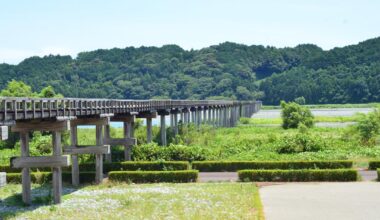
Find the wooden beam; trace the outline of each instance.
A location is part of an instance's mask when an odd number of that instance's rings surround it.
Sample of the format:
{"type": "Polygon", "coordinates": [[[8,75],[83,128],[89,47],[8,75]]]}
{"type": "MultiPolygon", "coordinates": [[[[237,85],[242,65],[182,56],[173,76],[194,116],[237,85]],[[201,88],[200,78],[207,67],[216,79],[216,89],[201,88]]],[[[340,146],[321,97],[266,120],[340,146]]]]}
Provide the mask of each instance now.
{"type": "Polygon", "coordinates": [[[85,146],[69,147],[65,147],[63,151],[64,154],[110,154],[110,145],[106,145],[102,146],[85,146]]]}
{"type": "Polygon", "coordinates": [[[68,166],[70,165],[69,160],[67,156],[37,156],[33,157],[15,157],[11,158],[11,164],[12,168],[30,168],[49,167],[53,167],[68,166]]]}
{"type": "Polygon", "coordinates": [[[110,138],[110,139],[106,141],[109,142],[105,144],[109,145],[136,145],[137,143],[137,142],[136,138],[110,138]]]}
{"type": "Polygon", "coordinates": [[[17,122],[15,125],[11,126],[11,131],[14,132],[20,132],[39,131],[61,131],[70,130],[70,121],[23,121],[21,122],[17,122]]]}
{"type": "Polygon", "coordinates": [[[88,125],[105,125],[109,124],[109,118],[105,117],[103,118],[78,118],[74,120],[71,121],[71,125],[73,126],[88,125]]]}

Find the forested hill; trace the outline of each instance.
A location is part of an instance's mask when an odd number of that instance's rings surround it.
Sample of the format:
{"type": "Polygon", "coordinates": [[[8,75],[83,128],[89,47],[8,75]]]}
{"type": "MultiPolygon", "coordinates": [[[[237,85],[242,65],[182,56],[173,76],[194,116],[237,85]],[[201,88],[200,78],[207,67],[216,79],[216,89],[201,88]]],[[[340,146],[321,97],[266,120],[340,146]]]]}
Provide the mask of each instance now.
{"type": "Polygon", "coordinates": [[[266,104],[278,104],[280,100],[290,100],[302,96],[306,98],[307,103],[352,103],[380,101],[380,38],[375,38],[355,45],[324,51],[320,48],[311,44],[300,45],[293,48],[279,48],[259,46],[248,46],[228,42],[198,50],[185,50],[175,45],[169,45],[161,47],[148,47],[102,50],[80,53],[75,60],[68,56],[57,56],[33,57],[26,59],[17,65],[0,64],[0,89],[4,88],[7,82],[13,79],[23,81],[37,90],[49,85],[53,86],[57,92],[61,93],[66,97],[92,97],[141,99],[160,98],[185,99],[211,99],[226,98],[246,100],[260,97],[266,104]]]}

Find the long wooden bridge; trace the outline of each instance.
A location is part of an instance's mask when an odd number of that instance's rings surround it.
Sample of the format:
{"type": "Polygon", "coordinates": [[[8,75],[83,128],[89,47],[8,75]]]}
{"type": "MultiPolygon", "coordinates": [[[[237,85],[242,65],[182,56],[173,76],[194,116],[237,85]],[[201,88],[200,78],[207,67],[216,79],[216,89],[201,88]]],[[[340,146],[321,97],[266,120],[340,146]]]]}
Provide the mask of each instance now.
{"type": "Polygon", "coordinates": [[[79,186],[79,173],[78,154],[95,154],[96,172],[95,183],[101,183],[103,176],[103,154],[105,162],[111,162],[110,146],[123,145],[125,161],[131,159],[132,146],[136,144],[134,136],[134,123],[136,118],[142,118],[146,119],[147,142],[152,142],[152,119],[160,115],[160,141],[163,146],[167,145],[167,135],[166,116],[170,117],[170,127],[174,135],[178,134],[179,123],[186,125],[191,123],[199,127],[202,123],[217,127],[234,127],[241,117],[250,117],[256,112],[260,110],[261,101],[236,101],[214,100],[129,100],[107,99],[49,98],[20,98],[2,97],[0,101],[0,139],[7,139],[9,125],[12,131],[20,134],[21,156],[11,159],[11,166],[22,169],[22,196],[24,203],[31,204],[31,185],[30,168],[51,167],[53,172],[53,194],[55,203],[60,203],[62,191],[62,174],[61,167],[70,165],[69,154],[71,158],[72,174],[72,185],[79,186]],[[34,131],[47,131],[52,133],[53,155],[32,157],[29,152],[29,134],[34,131]],[[96,146],[78,146],[77,127],[82,125],[94,125],[96,129],[96,146]],[[110,134],[110,125],[111,121],[123,122],[124,132],[124,138],[113,138],[110,134]],[[61,132],[70,130],[71,145],[62,147],[61,140],[61,132]]]}

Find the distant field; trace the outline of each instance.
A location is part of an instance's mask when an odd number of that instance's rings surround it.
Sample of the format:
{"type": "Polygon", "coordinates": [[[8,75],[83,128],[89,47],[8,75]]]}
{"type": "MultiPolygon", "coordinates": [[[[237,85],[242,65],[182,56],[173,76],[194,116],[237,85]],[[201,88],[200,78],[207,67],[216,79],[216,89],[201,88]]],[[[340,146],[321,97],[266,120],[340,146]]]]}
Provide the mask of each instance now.
{"type": "MultiPolygon", "coordinates": [[[[337,108],[371,108],[378,107],[380,104],[380,103],[367,103],[363,104],[322,104],[310,105],[306,105],[307,107],[315,109],[322,108],[332,108],[330,109],[337,108]]],[[[268,105],[263,105],[261,109],[267,110],[274,109],[279,109],[282,107],[278,106],[268,105]]]]}
{"type": "MultiPolygon", "coordinates": [[[[357,116],[349,116],[335,117],[321,116],[317,116],[314,118],[314,122],[318,123],[319,122],[334,122],[338,123],[349,122],[353,122],[357,121],[357,116]]],[[[250,120],[252,124],[257,124],[255,125],[264,124],[280,124],[282,123],[282,119],[280,118],[251,118],[250,120]]]]}
{"type": "Polygon", "coordinates": [[[262,209],[257,188],[253,183],[193,183],[191,184],[143,184],[139,185],[117,184],[104,184],[97,186],[88,186],[80,189],[68,188],[64,188],[63,202],[58,205],[53,205],[49,204],[49,188],[34,185],[32,193],[34,197],[34,204],[38,204],[37,206],[25,207],[21,205],[20,199],[21,185],[8,185],[0,189],[0,219],[97,219],[197,219],[249,219],[258,220],[263,219],[262,209]]]}

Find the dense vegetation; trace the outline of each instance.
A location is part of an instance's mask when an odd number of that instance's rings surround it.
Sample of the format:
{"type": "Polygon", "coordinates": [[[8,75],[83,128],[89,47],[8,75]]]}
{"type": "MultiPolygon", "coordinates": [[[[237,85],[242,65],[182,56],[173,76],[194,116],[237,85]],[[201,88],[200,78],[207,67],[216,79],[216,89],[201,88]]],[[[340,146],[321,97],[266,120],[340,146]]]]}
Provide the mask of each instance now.
{"type": "Polygon", "coordinates": [[[265,104],[277,104],[282,100],[289,101],[299,97],[304,97],[307,103],[351,103],[380,102],[380,38],[375,38],[355,45],[324,51],[315,45],[307,44],[291,48],[279,48],[259,46],[248,46],[228,42],[198,50],[185,50],[175,45],[167,45],[159,48],[155,47],[129,47],[122,49],[99,50],[81,53],[74,59],[69,56],[57,56],[33,57],[26,59],[17,65],[0,64],[0,89],[4,88],[7,82],[13,79],[24,81],[38,91],[47,86],[53,86],[57,91],[67,97],[93,97],[142,99],[155,98],[190,99],[213,99],[224,98],[245,100],[255,98],[262,98],[265,104]]]}

